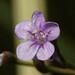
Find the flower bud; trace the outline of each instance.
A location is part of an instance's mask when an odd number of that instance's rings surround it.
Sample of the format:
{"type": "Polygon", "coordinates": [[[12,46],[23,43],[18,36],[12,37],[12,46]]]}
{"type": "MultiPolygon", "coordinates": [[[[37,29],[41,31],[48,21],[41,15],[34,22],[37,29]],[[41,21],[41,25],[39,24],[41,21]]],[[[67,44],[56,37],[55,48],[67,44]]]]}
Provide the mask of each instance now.
{"type": "Polygon", "coordinates": [[[2,65],[3,59],[3,55],[5,54],[1,53],[0,56],[0,66],[2,65]]]}
{"type": "Polygon", "coordinates": [[[10,56],[11,57],[12,57],[10,52],[6,51],[4,51],[4,52],[0,54],[0,66],[4,65],[8,63],[9,63],[10,56]]]}

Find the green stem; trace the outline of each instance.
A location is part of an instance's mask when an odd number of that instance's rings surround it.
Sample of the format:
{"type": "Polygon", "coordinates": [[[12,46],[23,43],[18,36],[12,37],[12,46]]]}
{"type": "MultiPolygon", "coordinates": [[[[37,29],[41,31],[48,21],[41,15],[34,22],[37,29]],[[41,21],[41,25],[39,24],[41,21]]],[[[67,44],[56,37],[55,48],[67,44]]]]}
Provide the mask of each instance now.
{"type": "MultiPolygon", "coordinates": [[[[60,68],[52,66],[47,66],[47,67],[50,73],[51,72],[52,72],[64,74],[68,74],[75,75],[75,70],[67,68],[60,68]]],[[[35,67],[33,63],[29,62],[21,61],[22,60],[17,60],[17,64],[19,65],[23,65],[28,66],[35,67]]]]}
{"type": "Polygon", "coordinates": [[[16,64],[21,65],[29,66],[34,67],[34,64],[32,62],[28,62],[20,60],[17,60],[16,64]]]}
{"type": "Polygon", "coordinates": [[[46,67],[50,70],[49,71],[58,73],[65,74],[75,75],[75,70],[74,70],[67,68],[63,69],[65,68],[60,68],[52,66],[48,66],[50,67],[46,67]]]}
{"type": "MultiPolygon", "coordinates": [[[[17,59],[16,55],[13,55],[12,53],[5,51],[4,53],[4,57],[2,62],[5,63],[8,61],[9,62],[15,64],[28,66],[35,67],[35,66],[32,62],[28,62],[17,59]],[[8,60],[7,61],[7,59],[8,59],[8,60]]],[[[50,71],[48,72],[53,72],[63,74],[65,74],[70,75],[68,74],[73,75],[75,75],[75,70],[74,69],[66,68],[61,68],[57,67],[50,65],[52,66],[47,66],[46,62],[45,65],[48,69],[50,71]]]]}

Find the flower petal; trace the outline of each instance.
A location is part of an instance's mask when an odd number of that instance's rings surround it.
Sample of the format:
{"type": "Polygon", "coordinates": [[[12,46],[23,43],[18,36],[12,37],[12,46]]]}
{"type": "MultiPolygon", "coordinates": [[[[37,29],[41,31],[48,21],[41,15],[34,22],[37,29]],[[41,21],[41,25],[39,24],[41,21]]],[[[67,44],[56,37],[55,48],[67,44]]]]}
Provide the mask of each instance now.
{"type": "Polygon", "coordinates": [[[32,23],[37,26],[38,29],[42,27],[44,25],[45,21],[44,16],[41,12],[37,11],[35,11],[32,16],[32,23]]]}
{"type": "Polygon", "coordinates": [[[21,43],[17,48],[17,52],[16,50],[17,56],[19,59],[27,61],[28,60],[32,59],[35,55],[39,47],[38,45],[31,41],[27,41],[23,43],[21,43]]]}
{"type": "Polygon", "coordinates": [[[31,25],[32,27],[31,22],[27,21],[24,21],[16,25],[15,30],[15,32],[19,39],[26,39],[30,38],[31,35],[30,34],[28,31],[31,31],[32,28],[31,25]]]}
{"type": "Polygon", "coordinates": [[[50,58],[53,54],[55,50],[54,46],[49,42],[45,43],[42,48],[41,46],[39,50],[38,49],[37,58],[40,60],[46,60],[50,58]]]}
{"type": "Polygon", "coordinates": [[[53,22],[47,22],[44,27],[43,29],[44,31],[48,36],[47,38],[49,42],[50,41],[55,40],[60,34],[60,29],[57,23],[53,22]]]}

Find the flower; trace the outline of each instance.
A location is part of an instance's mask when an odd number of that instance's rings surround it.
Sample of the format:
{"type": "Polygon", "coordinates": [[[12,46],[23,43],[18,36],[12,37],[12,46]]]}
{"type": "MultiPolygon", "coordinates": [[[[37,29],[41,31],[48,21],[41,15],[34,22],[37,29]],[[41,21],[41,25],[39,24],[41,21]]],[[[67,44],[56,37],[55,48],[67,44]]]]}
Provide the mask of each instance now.
{"type": "Polygon", "coordinates": [[[49,59],[53,54],[55,50],[54,45],[50,42],[48,41],[52,41],[54,40],[58,37],[60,33],[60,29],[58,24],[55,22],[45,22],[45,21],[44,17],[42,13],[38,11],[35,11],[32,16],[32,24],[30,21],[26,20],[22,22],[20,22],[20,23],[16,25],[15,30],[15,32],[17,36],[20,40],[27,40],[23,42],[17,47],[16,53],[18,58],[25,61],[29,60],[35,57],[36,56],[38,60],[42,60],[43,61],[49,59]]]}

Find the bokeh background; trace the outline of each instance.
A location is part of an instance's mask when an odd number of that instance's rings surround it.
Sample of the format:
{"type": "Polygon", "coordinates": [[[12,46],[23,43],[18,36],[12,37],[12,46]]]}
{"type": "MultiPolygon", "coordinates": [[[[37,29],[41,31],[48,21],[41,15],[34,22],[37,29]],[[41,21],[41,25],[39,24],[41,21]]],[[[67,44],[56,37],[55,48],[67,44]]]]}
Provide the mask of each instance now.
{"type": "MultiPolygon", "coordinates": [[[[13,53],[17,52],[16,51],[16,48],[19,43],[19,41],[16,36],[14,32],[15,25],[20,22],[24,20],[30,20],[31,18],[32,13],[36,10],[39,10],[40,11],[45,15],[46,21],[54,21],[58,23],[59,23],[61,30],[61,34],[59,38],[58,39],[58,45],[60,49],[60,52],[66,60],[74,66],[75,66],[75,0],[0,0],[0,53],[4,51],[9,51],[13,53]]],[[[22,66],[10,64],[7,65],[3,67],[0,67],[0,75],[44,75],[39,72],[34,68],[22,66]]]]}

